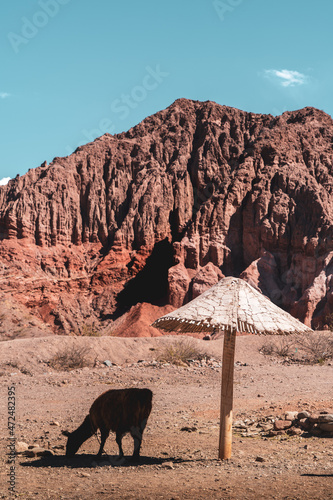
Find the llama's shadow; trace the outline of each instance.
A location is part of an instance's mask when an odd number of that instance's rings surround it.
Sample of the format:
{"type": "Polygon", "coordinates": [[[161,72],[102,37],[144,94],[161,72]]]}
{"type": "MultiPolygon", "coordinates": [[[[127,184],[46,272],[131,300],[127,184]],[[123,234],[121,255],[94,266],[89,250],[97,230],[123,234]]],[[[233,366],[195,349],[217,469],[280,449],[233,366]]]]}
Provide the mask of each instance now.
{"type": "Polygon", "coordinates": [[[120,460],[118,456],[110,455],[104,455],[99,459],[97,459],[96,455],[88,454],[77,454],[73,457],[67,457],[64,455],[57,455],[41,457],[35,460],[27,462],[20,462],[20,465],[24,467],[46,467],[59,468],[64,467],[76,469],[77,468],[114,467],[128,467],[148,465],[152,466],[155,465],[162,465],[167,462],[177,463],[182,462],[183,459],[171,457],[157,457],[141,456],[139,461],[132,460],[131,457],[124,457],[120,460]]]}
{"type": "Polygon", "coordinates": [[[304,473],[300,475],[303,477],[322,477],[320,478],[329,477],[333,477],[333,474],[327,473],[304,473]]]}

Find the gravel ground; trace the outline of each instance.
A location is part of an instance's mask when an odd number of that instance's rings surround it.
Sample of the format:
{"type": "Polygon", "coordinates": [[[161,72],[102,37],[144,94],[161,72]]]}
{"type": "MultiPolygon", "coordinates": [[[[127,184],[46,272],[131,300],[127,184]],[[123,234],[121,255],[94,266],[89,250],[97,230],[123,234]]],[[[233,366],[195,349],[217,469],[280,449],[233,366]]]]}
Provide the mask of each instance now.
{"type": "MultiPolygon", "coordinates": [[[[0,480],[0,498],[9,498],[8,481],[11,466],[9,462],[8,387],[15,387],[15,440],[50,450],[55,455],[30,457],[18,455],[15,461],[15,487],[17,496],[26,499],[175,499],[333,499],[333,438],[289,436],[267,437],[263,435],[244,436],[235,429],[232,460],[222,462],[217,459],[218,451],[222,340],[207,342],[194,339],[196,347],[209,353],[212,361],[181,366],[155,362],[162,349],[175,341],[174,337],[140,339],[55,337],[27,338],[2,342],[0,351],[1,413],[0,442],[2,461],[0,480]],[[85,442],[72,460],[64,456],[65,437],[60,434],[62,429],[74,430],[82,421],[96,397],[109,388],[148,387],[154,392],[153,409],[144,434],[140,465],[116,462],[117,445],[112,433],[104,448],[108,454],[98,463],[95,457],[99,446],[95,436],[85,442]],[[51,369],[47,362],[57,351],[74,346],[87,348],[93,365],[68,372],[51,369]],[[113,364],[109,367],[104,364],[105,359],[113,364]]],[[[289,364],[259,353],[263,338],[248,336],[237,338],[234,396],[234,419],[257,420],[266,416],[281,417],[286,410],[333,411],[332,364],[314,365],[289,364]]],[[[125,456],[132,454],[133,440],[128,435],[124,439],[125,456]]]]}

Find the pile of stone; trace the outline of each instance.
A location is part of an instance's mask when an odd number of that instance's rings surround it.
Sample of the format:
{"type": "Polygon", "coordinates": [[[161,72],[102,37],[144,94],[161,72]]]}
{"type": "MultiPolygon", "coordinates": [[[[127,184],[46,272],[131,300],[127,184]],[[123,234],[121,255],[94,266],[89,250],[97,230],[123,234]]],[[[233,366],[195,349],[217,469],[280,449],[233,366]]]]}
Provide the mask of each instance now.
{"type": "MultiPolygon", "coordinates": [[[[200,360],[198,359],[189,359],[186,361],[178,361],[170,362],[162,360],[139,360],[134,363],[127,364],[127,367],[153,367],[157,368],[174,367],[199,368],[203,368],[220,369],[222,366],[222,362],[213,358],[204,358],[200,360]]],[[[118,366],[114,363],[112,363],[108,360],[103,361],[103,365],[107,366],[112,368],[118,366]]],[[[237,366],[247,366],[247,364],[241,364],[239,361],[234,364],[237,366]]]]}
{"type": "Polygon", "coordinates": [[[316,413],[311,413],[307,411],[288,411],[282,416],[270,416],[257,419],[247,419],[235,421],[232,428],[240,432],[243,437],[250,437],[258,435],[272,437],[281,435],[302,436],[333,437],[333,412],[323,411],[316,413]]]}
{"type": "Polygon", "coordinates": [[[60,451],[64,450],[65,446],[63,445],[55,445],[47,448],[40,446],[37,442],[30,445],[28,443],[21,441],[17,441],[15,445],[15,449],[16,455],[20,455],[26,457],[32,458],[33,457],[47,457],[52,456],[56,454],[60,451]]]}
{"type": "Polygon", "coordinates": [[[284,419],[277,419],[274,423],[274,430],[270,431],[269,435],[273,436],[285,432],[292,435],[301,435],[306,434],[321,437],[333,437],[333,414],[326,411],[323,411],[319,413],[309,413],[308,411],[294,412],[289,411],[285,413],[284,419]]]}
{"type": "Polygon", "coordinates": [[[43,457],[50,456],[54,455],[54,452],[49,449],[44,448],[40,446],[36,443],[32,445],[28,445],[27,443],[21,441],[17,441],[15,446],[16,450],[16,455],[21,455],[27,457],[43,457]]]}

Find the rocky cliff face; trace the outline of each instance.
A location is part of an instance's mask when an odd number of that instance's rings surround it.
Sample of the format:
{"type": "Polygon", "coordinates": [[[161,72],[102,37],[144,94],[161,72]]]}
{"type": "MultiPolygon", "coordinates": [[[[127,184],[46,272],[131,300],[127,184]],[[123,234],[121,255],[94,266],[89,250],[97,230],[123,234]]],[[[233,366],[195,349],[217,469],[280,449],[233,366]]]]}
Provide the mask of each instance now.
{"type": "Polygon", "coordinates": [[[333,201],[333,120],[324,112],[311,108],[285,113],[278,117],[248,113],[211,102],[201,102],[179,99],[167,109],[147,118],[127,132],[114,136],[107,134],[78,149],[69,157],[54,159],[50,165],[44,164],[0,188],[0,279],[3,292],[12,295],[56,330],[68,332],[91,328],[109,332],[115,318],[138,302],[180,305],[216,282],[223,275],[241,276],[251,281],[275,302],[309,325],[322,325],[333,308],[333,201]]]}

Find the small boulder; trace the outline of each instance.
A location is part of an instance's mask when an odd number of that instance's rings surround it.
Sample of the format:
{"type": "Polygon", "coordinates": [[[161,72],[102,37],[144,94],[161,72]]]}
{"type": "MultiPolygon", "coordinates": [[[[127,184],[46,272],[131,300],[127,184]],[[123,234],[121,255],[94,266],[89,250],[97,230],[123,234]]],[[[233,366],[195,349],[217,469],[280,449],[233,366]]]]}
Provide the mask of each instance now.
{"type": "Polygon", "coordinates": [[[57,450],[64,450],[65,448],[66,447],[62,444],[58,445],[52,446],[52,449],[57,450]]]}
{"type": "Polygon", "coordinates": [[[292,421],[298,418],[298,412],[296,411],[287,411],[285,414],[285,420],[288,421],[292,421]]]}
{"type": "Polygon", "coordinates": [[[28,449],[28,444],[24,442],[17,441],[15,447],[16,453],[18,454],[22,453],[28,449]]]}
{"type": "Polygon", "coordinates": [[[292,422],[291,421],[283,420],[276,420],[274,423],[274,430],[278,431],[285,430],[291,427],[292,426],[292,422]]]}
{"type": "Polygon", "coordinates": [[[273,425],[269,423],[262,423],[261,422],[260,427],[264,432],[267,432],[273,429],[273,425]]]}
{"type": "Polygon", "coordinates": [[[84,472],[80,472],[80,477],[89,477],[92,476],[88,473],[84,472]]]}
{"type": "Polygon", "coordinates": [[[312,428],[313,424],[310,422],[309,418],[303,418],[298,421],[298,425],[302,428],[301,429],[308,431],[312,428]]]}
{"type": "Polygon", "coordinates": [[[333,433],[333,420],[332,422],[320,423],[319,426],[320,430],[327,432],[333,433]]]}
{"type": "Polygon", "coordinates": [[[247,429],[247,427],[245,423],[241,420],[238,420],[233,423],[233,428],[243,429],[247,429]]]}
{"type": "Polygon", "coordinates": [[[309,418],[309,422],[313,424],[318,423],[319,414],[317,413],[313,413],[315,414],[311,414],[308,418],[309,418]]]}
{"type": "Polygon", "coordinates": [[[310,413],[307,411],[302,411],[297,414],[297,418],[298,420],[305,419],[310,417],[310,413]]]}
{"type": "Polygon", "coordinates": [[[291,426],[293,427],[290,427],[287,431],[288,434],[292,436],[301,435],[303,433],[302,429],[301,429],[297,427],[291,426]]]}
{"type": "Polygon", "coordinates": [[[172,470],[173,468],[174,470],[174,466],[173,462],[169,461],[171,462],[165,462],[160,466],[163,468],[172,470]]]}
{"type": "Polygon", "coordinates": [[[315,428],[311,429],[311,435],[318,437],[320,437],[322,433],[322,430],[318,427],[313,427],[315,428]]]}
{"type": "Polygon", "coordinates": [[[321,423],[326,423],[333,422],[333,414],[320,414],[318,417],[318,422],[321,423]]]}

